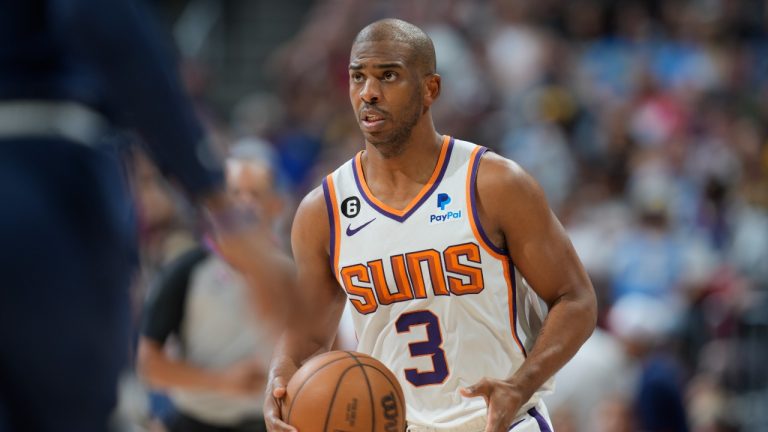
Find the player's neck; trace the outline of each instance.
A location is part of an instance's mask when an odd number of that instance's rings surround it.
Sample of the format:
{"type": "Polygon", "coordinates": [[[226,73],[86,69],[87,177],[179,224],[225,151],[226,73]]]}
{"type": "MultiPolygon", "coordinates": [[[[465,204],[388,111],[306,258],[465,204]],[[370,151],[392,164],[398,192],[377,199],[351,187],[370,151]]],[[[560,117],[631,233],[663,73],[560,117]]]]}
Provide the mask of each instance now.
{"type": "Polygon", "coordinates": [[[427,128],[422,132],[415,129],[404,145],[402,152],[395,156],[386,157],[373,145],[366,143],[366,150],[362,157],[362,164],[367,183],[374,189],[383,187],[387,189],[410,185],[414,183],[425,184],[431,176],[438,161],[443,141],[443,136],[439,134],[432,128],[427,128]]]}

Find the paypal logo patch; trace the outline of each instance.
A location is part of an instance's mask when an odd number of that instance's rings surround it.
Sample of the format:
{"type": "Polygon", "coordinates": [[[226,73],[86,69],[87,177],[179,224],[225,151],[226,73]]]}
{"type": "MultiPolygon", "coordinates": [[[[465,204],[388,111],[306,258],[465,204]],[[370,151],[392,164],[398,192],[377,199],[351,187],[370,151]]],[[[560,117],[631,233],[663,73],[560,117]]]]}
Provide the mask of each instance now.
{"type": "Polygon", "coordinates": [[[449,211],[443,214],[434,214],[430,215],[430,219],[429,220],[430,224],[446,222],[453,220],[459,220],[462,216],[462,211],[451,212],[453,211],[449,211]]]}
{"type": "Polygon", "coordinates": [[[437,207],[439,207],[441,211],[444,211],[446,206],[451,203],[451,199],[449,195],[445,193],[439,193],[437,197],[437,207]]]}
{"type": "Polygon", "coordinates": [[[437,196],[437,207],[440,209],[441,213],[433,214],[429,215],[429,224],[435,224],[458,220],[462,218],[462,210],[454,211],[446,210],[446,208],[452,201],[451,197],[445,193],[439,193],[437,196]]]}

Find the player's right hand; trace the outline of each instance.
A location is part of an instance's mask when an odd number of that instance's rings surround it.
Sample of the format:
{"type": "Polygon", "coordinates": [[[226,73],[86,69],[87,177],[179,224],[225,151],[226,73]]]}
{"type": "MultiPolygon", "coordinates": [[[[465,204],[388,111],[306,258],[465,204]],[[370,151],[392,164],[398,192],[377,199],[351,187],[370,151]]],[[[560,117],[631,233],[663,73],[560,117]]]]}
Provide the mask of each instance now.
{"type": "Polygon", "coordinates": [[[269,432],[297,432],[296,428],[284,422],[281,411],[286,393],[287,385],[290,379],[296,371],[297,367],[291,363],[286,362],[272,368],[269,381],[266,387],[266,394],[263,412],[266,425],[269,432]]]}

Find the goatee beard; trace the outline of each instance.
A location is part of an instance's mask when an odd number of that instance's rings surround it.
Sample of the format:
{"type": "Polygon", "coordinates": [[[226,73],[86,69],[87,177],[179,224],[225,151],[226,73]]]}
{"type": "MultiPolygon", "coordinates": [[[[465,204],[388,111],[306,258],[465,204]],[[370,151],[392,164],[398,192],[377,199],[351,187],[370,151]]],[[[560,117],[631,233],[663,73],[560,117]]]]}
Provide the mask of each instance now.
{"type": "Polygon", "coordinates": [[[385,142],[371,142],[371,143],[385,159],[390,159],[396,157],[400,155],[404,152],[405,148],[405,143],[407,139],[410,135],[410,129],[407,136],[400,137],[401,134],[394,138],[400,138],[397,140],[389,140],[385,142]]]}

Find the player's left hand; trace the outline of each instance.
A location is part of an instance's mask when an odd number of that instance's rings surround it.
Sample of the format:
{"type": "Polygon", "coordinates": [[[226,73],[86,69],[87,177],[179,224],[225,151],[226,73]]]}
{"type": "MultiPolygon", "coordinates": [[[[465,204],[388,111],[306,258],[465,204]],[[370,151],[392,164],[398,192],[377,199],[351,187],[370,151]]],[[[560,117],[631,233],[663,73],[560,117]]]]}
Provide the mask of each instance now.
{"type": "Polygon", "coordinates": [[[484,378],[471,386],[460,389],[461,395],[465,397],[483,397],[488,405],[488,409],[487,422],[485,432],[506,432],[512,422],[515,418],[517,412],[525,401],[520,391],[516,389],[513,385],[505,381],[496,379],[484,378]]]}

